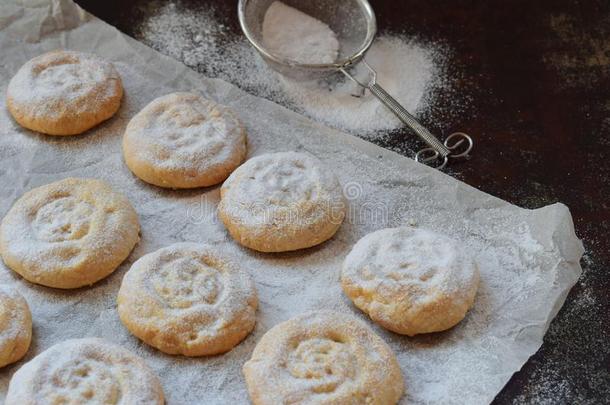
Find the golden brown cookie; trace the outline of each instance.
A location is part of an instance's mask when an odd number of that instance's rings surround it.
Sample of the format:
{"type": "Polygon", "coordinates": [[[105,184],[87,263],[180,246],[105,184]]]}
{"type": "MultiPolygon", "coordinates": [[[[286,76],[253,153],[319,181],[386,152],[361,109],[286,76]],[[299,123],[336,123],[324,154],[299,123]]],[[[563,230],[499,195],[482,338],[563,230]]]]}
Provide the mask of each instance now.
{"type": "Polygon", "coordinates": [[[112,64],[95,55],[72,51],[57,50],[35,57],[22,66],[9,83],[7,91],[7,106],[14,119],[22,126],[28,129],[51,135],[74,135],[79,134],[112,117],[119,108],[123,92],[122,82],[118,73],[112,64]]]}
{"type": "Polygon", "coordinates": [[[112,273],[127,257],[139,239],[139,226],[137,214],[125,196],[112,190],[108,184],[100,180],[69,178],[36,188],[26,193],[14,203],[0,224],[0,253],[7,266],[31,282],[51,287],[67,289],[90,285],[112,273]]]}
{"type": "Polygon", "coordinates": [[[222,182],[246,157],[246,137],[244,128],[236,116],[230,109],[195,94],[180,92],[159,97],[150,103],[131,120],[126,129],[123,141],[123,153],[127,165],[134,174],[146,182],[162,187],[177,188],[189,188],[209,186],[222,182]]]}
{"type": "Polygon", "coordinates": [[[352,316],[332,311],[317,311],[301,315],[273,327],[259,341],[249,361],[245,363],[243,370],[251,400],[256,405],[295,404],[356,404],[387,405],[396,404],[404,392],[404,384],[402,374],[394,354],[384,341],[360,321],[352,316]]]}
{"type": "Polygon", "coordinates": [[[30,309],[25,299],[14,288],[4,285],[0,285],[0,367],[13,363],[21,359],[26,353],[31,343],[32,331],[32,322],[30,309]]]}
{"type": "Polygon", "coordinates": [[[423,229],[407,227],[381,229],[368,235],[357,242],[344,261],[341,282],[344,291],[354,304],[368,314],[373,320],[391,331],[412,336],[418,334],[445,330],[452,327],[463,319],[474,301],[479,281],[479,272],[476,264],[457,242],[441,234],[423,229]]]}
{"type": "Polygon", "coordinates": [[[261,155],[250,159],[231,174],[221,188],[221,199],[218,210],[221,219],[231,235],[237,242],[252,249],[264,252],[279,252],[301,249],[317,245],[331,238],[337,231],[344,219],[347,207],[340,184],[334,174],[318,159],[308,154],[293,152],[282,152],[261,155]]]}
{"type": "Polygon", "coordinates": [[[96,338],[68,340],[53,346],[40,354],[20,368],[12,377],[5,401],[6,405],[89,404],[122,405],[164,405],[164,395],[158,379],[151,369],[138,357],[121,347],[96,338]]]}
{"type": "Polygon", "coordinates": [[[166,353],[193,356],[211,355],[227,352],[244,339],[253,330],[256,320],[257,296],[253,281],[247,273],[216,248],[205,244],[177,243],[144,256],[135,262],[124,278],[118,296],[118,311],[121,320],[128,330],[146,343],[166,353]]]}

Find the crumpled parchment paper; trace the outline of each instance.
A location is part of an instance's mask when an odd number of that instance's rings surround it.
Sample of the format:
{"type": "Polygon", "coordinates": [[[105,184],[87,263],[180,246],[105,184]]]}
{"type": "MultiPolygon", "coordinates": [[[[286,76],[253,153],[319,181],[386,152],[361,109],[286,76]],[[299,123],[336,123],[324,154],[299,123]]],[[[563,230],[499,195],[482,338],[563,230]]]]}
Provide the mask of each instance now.
{"type": "Polygon", "coordinates": [[[30,284],[1,264],[0,282],[15,286],[26,298],[33,312],[34,340],[25,360],[0,370],[0,398],[4,398],[12,373],[26,361],[52,345],[72,337],[99,336],[126,347],[144,358],[160,377],[169,404],[247,403],[247,390],[240,370],[258,340],[271,326],[309,309],[330,308],[352,313],[364,320],[391,345],[399,360],[408,387],[403,403],[489,403],[514,374],[540,346],[545,332],[581,272],[579,261],[584,249],[574,233],[571,215],[564,205],[556,204],[532,211],[518,208],[407,158],[309,120],[268,101],[250,95],[223,81],[207,79],[125,35],[66,0],[4,0],[0,9],[0,85],[3,96],[11,76],[30,58],[57,48],[93,52],[114,62],[123,78],[126,95],[118,115],[82,136],[61,138],[40,135],[20,128],[6,110],[4,95],[0,101],[0,215],[4,215],[15,200],[26,191],[40,185],[70,176],[103,178],[130,198],[142,222],[142,239],[127,261],[111,276],[89,288],[61,291],[30,284]],[[250,156],[273,151],[300,150],[319,156],[338,176],[350,201],[350,215],[334,239],[318,247],[295,253],[265,256],[234,245],[214,212],[219,198],[218,187],[188,191],[169,191],[146,185],[131,174],[122,161],[120,140],[128,120],[152,99],[176,90],[193,91],[234,108],[248,129],[250,156]],[[256,331],[227,355],[193,359],[165,355],[139,342],[123,328],[116,313],[115,298],[123,275],[138,257],[178,241],[205,241],[230,250],[255,278],[260,300],[256,331]],[[460,239],[475,256],[481,269],[481,284],[474,308],[462,323],[448,332],[412,338],[396,335],[374,325],[343,296],[338,282],[341,262],[356,240],[374,230],[404,224],[427,227],[460,239]]]}

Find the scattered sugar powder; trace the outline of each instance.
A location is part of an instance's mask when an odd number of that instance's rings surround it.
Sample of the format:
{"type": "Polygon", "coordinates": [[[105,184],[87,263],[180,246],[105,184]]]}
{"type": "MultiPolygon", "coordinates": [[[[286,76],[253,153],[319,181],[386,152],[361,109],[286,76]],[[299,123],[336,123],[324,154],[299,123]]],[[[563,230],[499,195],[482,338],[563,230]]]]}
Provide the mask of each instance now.
{"type": "MultiPolygon", "coordinates": [[[[338,80],[333,76],[334,81],[298,83],[281,77],[282,88],[287,95],[306,115],[330,125],[353,132],[370,133],[375,131],[396,129],[403,124],[380,102],[368,92],[361,97],[355,96],[357,89],[353,83],[347,79],[338,80]]],[[[413,41],[409,41],[399,37],[381,36],[373,45],[367,54],[366,60],[377,72],[378,83],[399,101],[407,110],[414,112],[425,108],[425,95],[429,88],[434,85],[440,71],[436,65],[432,51],[413,41]]],[[[363,64],[356,67],[358,77],[366,73],[363,64]]]]}
{"type": "MultiPolygon", "coordinates": [[[[368,92],[362,97],[353,96],[358,93],[356,86],[339,73],[319,82],[293,82],[270,69],[243,36],[236,37],[230,33],[227,22],[220,17],[218,11],[209,7],[194,8],[180,0],[159,7],[155,2],[142,11],[148,17],[136,31],[135,37],[157,50],[183,62],[206,76],[219,78],[232,83],[245,90],[270,99],[325,124],[370,139],[382,137],[392,130],[402,126],[399,120],[368,92]]],[[[435,43],[424,43],[416,39],[402,36],[385,34],[378,37],[367,54],[366,60],[377,70],[379,83],[411,112],[421,117],[436,109],[435,102],[439,93],[448,93],[452,84],[447,75],[447,50],[445,46],[435,43]]],[[[315,54],[328,56],[330,48],[328,43],[318,45],[316,52],[312,51],[310,42],[297,42],[293,44],[296,54],[305,55],[308,50],[315,54]]],[[[284,22],[292,24],[295,18],[284,18],[284,22]]],[[[283,49],[289,44],[282,40],[279,46],[283,49]]],[[[327,32],[322,38],[332,42],[327,32]]],[[[364,66],[360,66],[356,69],[361,72],[364,66]]]]}

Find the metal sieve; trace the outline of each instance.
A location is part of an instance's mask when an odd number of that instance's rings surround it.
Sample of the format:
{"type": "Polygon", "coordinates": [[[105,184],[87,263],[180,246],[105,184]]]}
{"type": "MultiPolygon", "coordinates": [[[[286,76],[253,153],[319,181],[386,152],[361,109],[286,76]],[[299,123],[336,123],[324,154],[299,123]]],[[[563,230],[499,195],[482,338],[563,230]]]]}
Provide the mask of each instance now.
{"type": "Polygon", "coordinates": [[[268,8],[276,0],[238,0],[238,15],[241,27],[246,37],[270,67],[283,75],[295,80],[315,80],[340,71],[361,88],[367,89],[390,110],[408,127],[429,146],[416,153],[415,160],[442,169],[450,159],[467,157],[473,146],[473,139],[465,133],[457,132],[450,135],[442,142],[422,125],[397,101],[376,82],[377,76],[376,71],[363,59],[372,43],[377,30],[375,14],[367,0],[282,0],[282,2],[303,12],[327,24],[336,34],[340,44],[339,56],[334,63],[324,64],[305,64],[294,61],[272,52],[265,47],[262,37],[262,24],[268,8]],[[361,63],[369,73],[365,79],[359,79],[353,72],[354,66],[361,63]]]}

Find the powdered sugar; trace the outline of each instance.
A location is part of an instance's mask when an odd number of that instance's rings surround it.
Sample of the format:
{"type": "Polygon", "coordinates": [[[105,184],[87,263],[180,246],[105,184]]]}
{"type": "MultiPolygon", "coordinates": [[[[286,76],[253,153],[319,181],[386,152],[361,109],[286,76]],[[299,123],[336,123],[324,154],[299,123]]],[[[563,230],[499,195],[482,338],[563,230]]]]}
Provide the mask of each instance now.
{"type": "Polygon", "coordinates": [[[342,276],[353,280],[365,291],[374,292],[383,296],[404,288],[409,290],[409,296],[415,301],[426,301],[432,297],[428,294],[440,293],[445,296],[453,296],[458,297],[475,287],[478,280],[478,271],[475,264],[456,242],[443,235],[423,229],[404,227],[379,230],[362,238],[346,258],[342,276]]]}
{"type": "Polygon", "coordinates": [[[88,233],[90,224],[89,220],[94,211],[94,207],[85,201],[70,196],[51,200],[47,203],[38,209],[31,224],[33,230],[37,239],[49,242],[59,242],[70,240],[79,239],[88,233]]]}
{"type": "MultiPolygon", "coordinates": [[[[284,78],[280,81],[282,88],[288,96],[306,115],[334,127],[341,128],[362,136],[373,136],[372,132],[387,131],[404,125],[379,100],[367,92],[359,97],[353,96],[359,92],[352,82],[337,76],[326,82],[297,83],[284,78]]],[[[379,84],[399,101],[408,111],[415,112],[426,109],[425,98],[427,92],[442,79],[440,70],[435,63],[435,56],[430,50],[414,42],[399,37],[385,36],[377,39],[367,54],[366,60],[377,71],[379,84]]],[[[366,73],[363,65],[358,65],[356,76],[366,73]]]]}
{"type": "Polygon", "coordinates": [[[3,356],[0,359],[0,367],[4,366],[6,361],[13,361],[11,354],[15,351],[16,345],[15,340],[20,339],[30,340],[26,336],[31,336],[31,325],[30,316],[27,303],[23,297],[14,287],[10,287],[6,285],[0,285],[0,352],[3,356]]]}
{"type": "Polygon", "coordinates": [[[124,324],[137,336],[166,353],[196,356],[216,354],[227,351],[244,338],[254,328],[257,303],[255,286],[247,271],[237,265],[217,248],[209,245],[189,243],[177,243],[146,255],[135,262],[124,278],[119,292],[118,309],[124,324]]]}
{"type": "Polygon", "coordinates": [[[31,190],[19,199],[3,219],[0,225],[0,240],[2,244],[2,259],[16,271],[31,281],[44,285],[62,288],[74,288],[93,283],[113,271],[125,258],[138,240],[138,226],[137,217],[133,209],[122,195],[113,191],[106,183],[90,179],[69,178],[31,190]]]}
{"type": "Polygon", "coordinates": [[[403,226],[402,227],[382,229],[369,234],[357,242],[344,261],[341,277],[342,288],[349,298],[375,321],[389,330],[410,336],[420,334],[447,330],[462,320],[474,301],[479,282],[479,272],[468,252],[447,236],[426,229],[403,226]]]}
{"type": "MultiPolygon", "coordinates": [[[[507,381],[539,347],[546,327],[579,274],[580,242],[575,238],[568,209],[560,204],[533,211],[517,208],[403,157],[315,123],[278,106],[245,93],[221,81],[206,79],[124,36],[94,17],[76,29],[44,37],[39,44],[16,43],[13,37],[20,32],[0,35],[0,48],[7,53],[0,74],[3,84],[30,57],[65,44],[112,59],[124,82],[127,95],[117,116],[83,136],[60,140],[31,133],[13,122],[0,101],[0,169],[0,212],[6,213],[15,199],[31,188],[73,175],[102,178],[129,197],[141,220],[142,240],[117,272],[91,287],[68,292],[39,287],[26,282],[2,265],[0,282],[17,286],[31,305],[35,326],[36,346],[29,352],[30,357],[66,339],[87,336],[103,337],[140,355],[159,375],[170,404],[215,403],[246,403],[247,394],[241,368],[264,333],[276,324],[307,311],[330,308],[362,318],[396,353],[408,387],[403,403],[461,403],[466,397],[471,404],[489,403],[507,381]],[[316,248],[284,254],[260,254],[237,245],[219,221],[216,210],[219,199],[219,188],[176,191],[149,186],[133,176],[122,161],[120,140],[129,120],[153,99],[173,91],[194,91],[205,97],[231,106],[248,128],[249,157],[280,151],[302,151],[318,157],[343,185],[350,185],[349,214],[334,238],[316,248]],[[254,278],[260,301],[255,331],[225,355],[194,359],[166,355],[141,343],[122,326],[116,310],[116,297],[122,277],[138,257],[177,242],[204,242],[224,249],[254,278]],[[482,282],[474,306],[464,321],[448,332],[414,338],[394,335],[372,324],[342,293],[339,281],[340,266],[353,245],[362,237],[376,229],[412,224],[439,232],[461,242],[480,265],[482,282]]],[[[10,377],[18,366],[8,367],[0,371],[0,395],[4,394],[10,377]]],[[[180,22],[188,27],[191,21],[196,21],[194,34],[206,24],[195,15],[180,22]]],[[[22,8],[26,19],[35,19],[42,10],[22,8]]],[[[20,27],[16,22],[7,28],[20,27]]]]}
{"type": "MultiPolygon", "coordinates": [[[[0,124],[10,135],[1,139],[7,150],[15,150],[5,163],[12,166],[34,151],[51,175],[28,174],[28,187],[73,174],[102,177],[127,194],[142,221],[142,240],[129,260],[106,281],[69,295],[33,288],[31,284],[19,280],[7,269],[0,273],[3,282],[21,284],[33,309],[39,345],[43,348],[70,337],[102,336],[142,354],[160,374],[170,403],[245,401],[247,396],[240,368],[261,336],[273,325],[311,309],[331,308],[365,318],[342,293],[338,277],[343,260],[360,237],[378,229],[409,223],[441,232],[461,241],[480,264],[482,284],[474,306],[464,321],[441,336],[429,337],[426,350],[420,350],[421,341],[391,334],[369,323],[396,352],[408,385],[408,401],[417,403],[468,397],[481,404],[492,398],[508,378],[507,374],[479,373],[475,369],[517,370],[526,358],[519,344],[536,351],[539,343],[528,343],[531,335],[518,325],[540,324],[540,308],[548,308],[559,286],[555,278],[560,274],[570,278],[561,244],[545,239],[551,245],[543,249],[538,240],[546,235],[570,239],[563,228],[548,229],[558,222],[543,219],[545,233],[533,227],[532,214],[545,219],[548,213],[520,210],[407,160],[377,149],[366,155],[364,145],[247,95],[213,81],[204,82],[195,74],[184,87],[197,88],[209,98],[232,104],[249,130],[251,156],[273,151],[305,150],[316,156],[350,188],[350,210],[336,237],[319,247],[291,254],[259,254],[236,245],[217,218],[218,189],[175,192],[149,186],[132,176],[123,163],[120,151],[120,138],[130,118],[155,97],[173,91],[148,76],[147,67],[132,60],[131,65],[116,62],[129,94],[117,118],[87,136],[67,142],[50,142],[47,138],[33,135],[10,122],[5,112],[0,124]],[[225,355],[195,360],[168,356],[143,345],[124,328],[117,315],[115,301],[121,278],[134,260],[144,254],[180,241],[205,242],[221,247],[255,278],[260,301],[256,328],[250,336],[225,355]],[[498,346],[501,335],[502,349],[477,349],[498,346]],[[469,372],[464,371],[468,364],[478,364],[469,372]]],[[[4,200],[3,210],[8,210],[12,199],[22,194],[26,183],[12,181],[20,176],[6,171],[5,181],[15,185],[15,196],[4,200]]],[[[565,208],[556,206],[544,210],[567,216],[565,208]]],[[[10,377],[10,371],[1,376],[5,385],[10,377]]]]}
{"type": "MultiPolygon", "coordinates": [[[[149,17],[140,28],[137,38],[209,76],[221,78],[258,95],[272,99],[327,125],[345,130],[366,138],[386,137],[387,131],[403,126],[399,120],[368,92],[362,97],[352,96],[359,93],[354,84],[339,74],[319,82],[294,82],[278,74],[268,67],[247,41],[241,37],[237,39],[230,37],[223,23],[209,7],[199,9],[194,12],[177,1],[144,11],[149,17]]],[[[437,92],[450,93],[445,67],[447,50],[435,43],[426,43],[399,35],[381,35],[375,40],[365,59],[378,71],[379,83],[409,111],[418,115],[430,113],[435,106],[437,92]]],[[[274,32],[278,33],[294,22],[294,18],[277,21],[274,32]]],[[[296,52],[306,52],[312,48],[298,41],[288,47],[296,52]]],[[[330,55],[329,49],[334,48],[327,42],[318,47],[319,53],[330,55]]],[[[459,97],[452,97],[451,104],[454,110],[459,97]]],[[[304,18],[300,12],[295,16],[304,18]]]]}
{"type": "Polygon", "coordinates": [[[310,223],[319,220],[327,210],[334,208],[339,209],[343,208],[340,186],[335,175],[328,170],[317,158],[302,153],[286,152],[260,155],[249,160],[232,174],[223,185],[226,191],[223,197],[223,208],[239,217],[241,223],[256,225],[269,224],[280,210],[293,210],[290,220],[294,223],[310,223]]]}
{"type": "Polygon", "coordinates": [[[364,403],[395,404],[404,392],[404,382],[394,356],[384,342],[356,318],[335,311],[324,310],[305,313],[275,326],[261,339],[244,369],[250,393],[256,398],[264,398],[266,403],[280,404],[293,402],[314,404],[333,403],[364,403]]]}
{"type": "Polygon", "coordinates": [[[6,400],[6,404],[43,403],[86,403],[94,405],[110,404],[123,405],[151,405],[164,403],[162,393],[157,378],[141,360],[126,350],[102,340],[89,338],[69,340],[54,346],[42,353],[16,372],[11,384],[6,400]]]}
{"type": "Polygon", "coordinates": [[[332,63],[337,59],[339,48],[339,43],[335,34],[326,24],[279,1],[275,1],[269,6],[264,17],[262,27],[262,34],[264,45],[273,53],[282,57],[299,63],[314,64],[332,63]]]}
{"type": "Polygon", "coordinates": [[[157,169],[180,170],[193,177],[208,173],[219,166],[239,164],[245,154],[246,142],[244,129],[231,110],[194,94],[178,92],[157,98],[149,104],[132,119],[126,129],[124,143],[134,155],[131,159],[143,161],[157,169]]]}
{"type": "Polygon", "coordinates": [[[280,252],[300,249],[317,245],[325,241],[335,234],[345,217],[346,206],[337,177],[316,157],[304,153],[290,152],[262,154],[249,160],[232,173],[222,187],[219,214],[233,237],[243,245],[264,252],[280,252]]]}
{"type": "Polygon", "coordinates": [[[11,80],[7,91],[16,107],[23,110],[32,110],[36,116],[43,117],[53,116],[60,113],[66,109],[79,112],[92,111],[99,107],[100,100],[116,97],[117,93],[116,81],[120,80],[117,72],[111,64],[94,55],[84,53],[56,51],[41,55],[27,62],[15,75],[11,80]]]}

